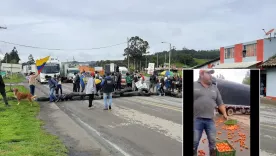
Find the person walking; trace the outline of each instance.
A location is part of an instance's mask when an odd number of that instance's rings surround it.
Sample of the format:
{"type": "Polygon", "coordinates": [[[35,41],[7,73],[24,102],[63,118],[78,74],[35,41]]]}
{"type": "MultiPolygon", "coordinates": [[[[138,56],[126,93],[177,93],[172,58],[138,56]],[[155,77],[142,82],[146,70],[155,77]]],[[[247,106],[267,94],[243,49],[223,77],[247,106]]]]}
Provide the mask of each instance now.
{"type": "Polygon", "coordinates": [[[108,72],[107,71],[106,76],[102,81],[101,84],[103,92],[104,106],[104,110],[108,110],[109,108],[111,111],[112,97],[112,92],[113,92],[115,87],[115,83],[114,78],[113,80],[110,76],[110,73],[108,72]]]}
{"type": "Polygon", "coordinates": [[[89,97],[89,102],[88,109],[92,109],[93,108],[93,104],[92,103],[94,99],[94,94],[96,93],[96,89],[95,78],[94,80],[95,76],[94,72],[92,72],[91,75],[91,77],[89,77],[87,83],[85,91],[86,89],[86,93],[89,97]]]}
{"type": "Polygon", "coordinates": [[[9,105],[7,100],[5,88],[5,84],[3,80],[2,75],[0,75],[0,92],[1,94],[6,107],[10,107],[10,105],[9,105]]]}
{"type": "Polygon", "coordinates": [[[31,72],[29,78],[29,84],[30,92],[34,97],[35,92],[36,78],[37,78],[39,74],[35,74],[34,72],[31,72]]]}
{"type": "Polygon", "coordinates": [[[194,106],[193,118],[194,122],[194,141],[193,145],[194,149],[194,156],[196,156],[199,143],[202,136],[203,130],[205,131],[208,139],[209,143],[210,156],[215,156],[216,154],[216,128],[214,120],[213,121],[214,115],[214,111],[217,105],[218,109],[222,112],[223,116],[226,120],[228,119],[221,95],[218,89],[212,82],[212,75],[210,75],[214,73],[214,70],[200,70],[199,73],[199,77],[198,81],[194,82],[194,102],[193,100],[194,106]]]}
{"type": "Polygon", "coordinates": [[[49,93],[50,101],[50,102],[54,102],[58,100],[57,99],[55,95],[55,91],[57,86],[57,82],[50,76],[48,78],[48,83],[50,91],[49,93]]]}

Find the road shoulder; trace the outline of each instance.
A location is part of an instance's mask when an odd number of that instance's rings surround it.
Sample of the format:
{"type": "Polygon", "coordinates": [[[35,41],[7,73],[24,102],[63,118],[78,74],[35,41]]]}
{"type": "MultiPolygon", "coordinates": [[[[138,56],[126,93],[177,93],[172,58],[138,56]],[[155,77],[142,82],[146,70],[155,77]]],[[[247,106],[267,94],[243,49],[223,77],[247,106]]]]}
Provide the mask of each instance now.
{"type": "MultiPolygon", "coordinates": [[[[44,122],[45,124],[43,127],[46,131],[50,133],[59,137],[63,142],[67,148],[69,152],[68,156],[89,156],[93,155],[98,156],[103,156],[110,155],[110,153],[104,148],[95,140],[82,128],[76,123],[54,103],[42,102],[40,102],[40,112],[38,118],[44,122]]],[[[41,92],[37,87],[36,89],[36,94],[38,97],[41,96],[45,96],[45,94],[41,92]]],[[[27,84],[23,84],[26,86],[27,88],[27,84]]]]}

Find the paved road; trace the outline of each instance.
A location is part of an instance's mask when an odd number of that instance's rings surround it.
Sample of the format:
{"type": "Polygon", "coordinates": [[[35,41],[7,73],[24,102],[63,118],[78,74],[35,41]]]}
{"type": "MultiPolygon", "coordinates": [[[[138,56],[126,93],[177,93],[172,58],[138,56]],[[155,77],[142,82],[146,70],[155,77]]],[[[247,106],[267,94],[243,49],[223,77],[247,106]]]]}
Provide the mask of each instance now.
{"type": "Polygon", "coordinates": [[[272,156],[276,156],[276,150],[275,146],[276,140],[276,105],[261,104],[260,107],[260,141],[261,151],[260,155],[272,156]]]}
{"type": "MultiPolygon", "coordinates": [[[[153,155],[164,156],[172,155],[175,156],[182,156],[182,144],[183,140],[182,131],[182,99],[180,98],[151,96],[153,97],[130,97],[113,99],[113,106],[111,111],[103,111],[103,100],[94,100],[95,109],[88,110],[88,101],[74,101],[57,103],[58,107],[65,112],[77,123],[87,131],[91,137],[95,138],[114,155],[153,156],[153,155]]],[[[72,88],[72,84],[64,84],[63,87],[64,92],[71,92],[72,88]]],[[[39,86],[40,89],[47,91],[47,85],[39,86]]]]}

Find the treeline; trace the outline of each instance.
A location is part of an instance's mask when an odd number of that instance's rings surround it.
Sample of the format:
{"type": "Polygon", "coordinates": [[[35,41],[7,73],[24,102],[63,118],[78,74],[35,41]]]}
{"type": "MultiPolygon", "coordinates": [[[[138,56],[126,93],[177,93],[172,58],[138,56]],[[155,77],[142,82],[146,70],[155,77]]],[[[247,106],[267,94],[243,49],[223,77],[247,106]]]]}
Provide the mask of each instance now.
{"type": "Polygon", "coordinates": [[[20,58],[17,50],[16,47],[14,47],[11,52],[9,52],[5,53],[4,58],[0,61],[3,63],[9,63],[18,64],[20,60],[20,58]]]}
{"type": "MultiPolygon", "coordinates": [[[[219,57],[219,50],[199,50],[199,51],[191,49],[184,49],[180,50],[172,50],[171,55],[171,64],[174,64],[179,67],[185,66],[192,67],[197,65],[205,61],[211,60],[219,57]],[[202,59],[202,61],[197,61],[197,59],[202,59]]],[[[155,54],[144,56],[144,58],[141,62],[141,68],[146,67],[146,64],[151,63],[155,63],[155,65],[163,65],[165,62],[165,56],[166,58],[166,63],[170,62],[169,61],[169,53],[168,51],[164,51],[162,52],[156,52],[155,54]]],[[[104,60],[98,61],[95,63],[99,66],[104,66],[105,64],[114,63],[120,66],[127,66],[128,62],[126,57],[124,60],[104,60]]],[[[140,69],[140,62],[136,62],[136,69],[140,69]]],[[[130,66],[133,68],[134,61],[130,61],[130,66]]]]}

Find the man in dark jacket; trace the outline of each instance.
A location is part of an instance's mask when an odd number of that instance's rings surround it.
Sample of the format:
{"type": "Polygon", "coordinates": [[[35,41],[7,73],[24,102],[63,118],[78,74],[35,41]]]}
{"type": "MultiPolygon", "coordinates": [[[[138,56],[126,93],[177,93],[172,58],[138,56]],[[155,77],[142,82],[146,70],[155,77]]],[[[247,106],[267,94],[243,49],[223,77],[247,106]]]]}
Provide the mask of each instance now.
{"type": "Polygon", "coordinates": [[[111,111],[112,97],[112,93],[114,90],[115,86],[115,82],[110,75],[111,74],[107,72],[106,75],[106,77],[102,80],[101,84],[103,93],[104,105],[105,106],[104,110],[108,110],[109,108],[111,111]],[[108,102],[107,100],[108,98],[108,102]]]}
{"type": "Polygon", "coordinates": [[[50,76],[48,78],[48,83],[50,91],[49,93],[50,101],[51,102],[55,102],[57,99],[55,95],[55,91],[58,84],[55,79],[50,76]]]}
{"type": "Polygon", "coordinates": [[[10,107],[10,105],[9,105],[6,97],[5,84],[1,75],[0,76],[0,92],[3,98],[4,104],[5,102],[6,107],[10,107]]]}
{"type": "Polygon", "coordinates": [[[154,93],[156,85],[157,81],[157,78],[155,74],[153,73],[150,77],[150,85],[149,87],[150,91],[152,87],[154,93]]]}
{"type": "Polygon", "coordinates": [[[117,89],[120,90],[121,88],[121,82],[122,76],[120,72],[117,72],[117,89]]]}
{"type": "Polygon", "coordinates": [[[73,92],[80,92],[80,77],[78,73],[74,73],[75,77],[73,81],[73,92]]]}

